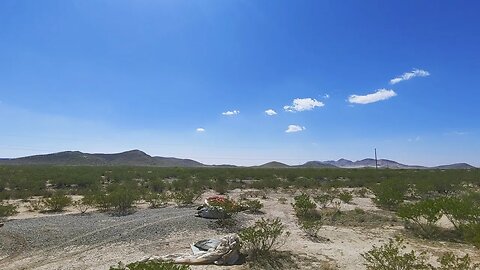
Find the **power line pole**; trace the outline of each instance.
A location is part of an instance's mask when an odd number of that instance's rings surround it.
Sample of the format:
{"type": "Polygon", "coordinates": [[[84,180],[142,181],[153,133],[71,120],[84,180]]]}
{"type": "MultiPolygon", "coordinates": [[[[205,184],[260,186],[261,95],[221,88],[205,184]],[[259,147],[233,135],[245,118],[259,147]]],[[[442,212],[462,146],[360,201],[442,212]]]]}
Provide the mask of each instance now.
{"type": "Polygon", "coordinates": [[[378,169],[378,165],[377,154],[376,148],[374,149],[375,151],[375,165],[376,171],[378,169]]]}

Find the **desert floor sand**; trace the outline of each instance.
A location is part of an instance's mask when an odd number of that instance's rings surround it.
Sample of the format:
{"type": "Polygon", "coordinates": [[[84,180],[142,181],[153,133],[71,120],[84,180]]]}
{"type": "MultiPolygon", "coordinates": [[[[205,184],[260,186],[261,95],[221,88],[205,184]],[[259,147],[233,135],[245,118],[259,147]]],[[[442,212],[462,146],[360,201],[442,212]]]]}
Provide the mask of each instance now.
{"type": "MultiPolygon", "coordinates": [[[[193,217],[195,211],[194,207],[181,208],[173,206],[159,209],[149,209],[145,203],[139,203],[137,213],[123,217],[115,217],[93,211],[86,215],[79,215],[77,210],[71,207],[61,214],[45,214],[29,212],[25,204],[18,201],[20,212],[0,229],[0,269],[106,269],[120,261],[127,263],[136,261],[154,255],[190,252],[189,246],[192,242],[203,239],[217,237],[226,234],[212,226],[214,221],[193,217]]],[[[264,204],[263,214],[240,214],[239,218],[245,227],[261,218],[280,218],[290,235],[279,249],[291,253],[294,259],[283,264],[283,268],[316,269],[365,269],[361,254],[371,249],[373,245],[381,245],[396,235],[405,233],[402,225],[387,223],[377,227],[322,226],[318,234],[328,240],[315,242],[308,238],[298,225],[292,206],[293,198],[300,191],[271,191],[257,198],[264,204]],[[278,198],[285,198],[286,202],[280,203],[278,198]]],[[[478,253],[471,245],[452,243],[429,241],[407,236],[407,247],[420,251],[425,251],[432,255],[432,262],[445,251],[451,251],[460,255],[467,253],[476,261],[480,261],[478,253]]],[[[355,197],[350,204],[341,204],[341,210],[346,211],[358,208],[371,212],[383,213],[373,203],[371,198],[355,197]]],[[[223,269],[248,269],[247,265],[225,266],[204,265],[191,267],[198,270],[223,269]]],[[[228,196],[234,199],[240,199],[248,190],[237,190],[229,191],[228,196]]],[[[198,203],[216,192],[210,191],[203,194],[198,203]]],[[[449,222],[443,221],[445,227],[449,222]]]]}

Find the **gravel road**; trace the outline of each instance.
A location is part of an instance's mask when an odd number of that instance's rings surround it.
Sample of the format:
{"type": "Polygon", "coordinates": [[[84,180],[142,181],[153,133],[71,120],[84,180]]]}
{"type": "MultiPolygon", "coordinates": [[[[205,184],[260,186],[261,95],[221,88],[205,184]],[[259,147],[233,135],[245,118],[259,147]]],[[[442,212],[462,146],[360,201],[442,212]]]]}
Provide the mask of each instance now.
{"type": "Polygon", "coordinates": [[[0,269],[15,267],[11,269],[43,269],[42,266],[51,265],[44,269],[72,269],[76,267],[69,268],[57,267],[53,263],[57,261],[86,257],[89,251],[101,250],[107,246],[115,246],[120,247],[135,243],[154,243],[166,239],[173,234],[198,234],[207,229],[212,221],[194,217],[195,209],[191,208],[182,208],[169,207],[158,209],[144,209],[127,216],[113,216],[103,213],[92,213],[85,215],[74,214],[9,221],[0,230],[0,269]]]}

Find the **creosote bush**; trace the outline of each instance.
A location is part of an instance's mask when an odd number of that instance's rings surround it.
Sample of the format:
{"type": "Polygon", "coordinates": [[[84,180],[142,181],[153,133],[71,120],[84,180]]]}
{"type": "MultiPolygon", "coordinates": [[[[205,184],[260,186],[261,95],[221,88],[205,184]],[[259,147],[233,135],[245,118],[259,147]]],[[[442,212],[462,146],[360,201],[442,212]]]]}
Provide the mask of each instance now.
{"type": "Polygon", "coordinates": [[[285,228],[279,218],[273,219],[266,219],[262,218],[262,219],[258,221],[252,226],[246,228],[240,231],[239,235],[243,243],[243,247],[250,257],[254,257],[261,256],[279,247],[283,242],[283,237],[290,235],[288,232],[285,232],[285,228]]]}
{"type": "Polygon", "coordinates": [[[79,200],[74,202],[73,204],[78,211],[82,214],[85,214],[88,210],[94,206],[95,206],[95,199],[93,195],[86,195],[81,199],[79,200]]]}
{"type": "Polygon", "coordinates": [[[382,208],[389,210],[396,210],[398,207],[404,200],[405,195],[409,187],[407,183],[403,181],[395,180],[386,180],[376,185],[372,186],[372,190],[375,196],[374,200],[377,205],[382,208]]]}
{"type": "Polygon", "coordinates": [[[137,200],[137,196],[135,192],[124,186],[120,186],[116,188],[111,192],[107,196],[107,201],[109,205],[115,214],[124,215],[129,214],[133,210],[135,201],[137,200]]]}
{"type": "Polygon", "coordinates": [[[311,199],[309,195],[303,193],[303,194],[294,197],[294,203],[291,205],[295,208],[296,214],[299,219],[306,218],[312,215],[313,214],[312,212],[316,209],[316,205],[311,199]]]}
{"type": "Polygon", "coordinates": [[[371,250],[360,255],[367,261],[364,264],[368,270],[399,270],[422,269],[429,269],[426,263],[426,257],[424,253],[419,254],[413,250],[408,253],[404,251],[406,247],[403,243],[403,239],[398,237],[394,239],[389,239],[389,242],[382,246],[378,247],[374,246],[371,250]]]}
{"type": "Polygon", "coordinates": [[[60,192],[56,192],[58,193],[55,193],[49,198],[44,199],[43,202],[47,210],[53,212],[59,212],[63,211],[64,208],[72,204],[72,199],[68,196],[60,192]]]}
{"type": "Polygon", "coordinates": [[[159,208],[164,206],[167,205],[168,201],[170,200],[170,196],[166,193],[157,193],[151,192],[144,195],[144,200],[150,204],[150,208],[159,208]]]}
{"type": "Polygon", "coordinates": [[[200,196],[200,194],[192,190],[185,190],[183,191],[179,191],[174,193],[173,196],[174,200],[178,203],[177,204],[184,206],[185,205],[189,205],[193,204],[196,199],[200,196]]]}
{"type": "Polygon", "coordinates": [[[430,238],[434,236],[437,230],[436,222],[442,217],[441,206],[438,200],[431,199],[427,199],[414,203],[406,204],[401,206],[398,210],[397,215],[401,218],[408,222],[412,223],[418,228],[419,228],[422,235],[427,238],[430,238]]]}

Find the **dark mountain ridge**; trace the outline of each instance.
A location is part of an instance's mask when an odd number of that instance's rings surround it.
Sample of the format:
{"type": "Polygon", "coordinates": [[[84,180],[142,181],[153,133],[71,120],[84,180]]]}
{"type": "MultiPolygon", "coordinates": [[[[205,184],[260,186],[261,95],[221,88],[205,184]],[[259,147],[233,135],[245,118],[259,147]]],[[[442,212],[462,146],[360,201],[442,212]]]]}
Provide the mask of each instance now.
{"type": "MultiPolygon", "coordinates": [[[[170,157],[151,156],[140,150],[131,150],[125,152],[108,154],[102,153],[85,153],[78,151],[67,151],[56,153],[38,155],[16,158],[0,158],[0,165],[57,165],[80,166],[115,166],[119,165],[136,166],[177,167],[238,167],[234,165],[206,165],[191,159],[182,159],[170,157]]],[[[276,161],[269,162],[258,166],[253,166],[256,168],[356,168],[375,167],[375,159],[370,158],[354,161],[348,160],[343,158],[336,161],[332,160],[326,161],[309,161],[300,165],[290,165],[276,161]]],[[[384,159],[378,159],[378,168],[403,169],[475,169],[476,167],[466,163],[460,163],[450,164],[433,167],[428,167],[403,164],[392,160],[384,159]]]]}
{"type": "Polygon", "coordinates": [[[142,166],[173,167],[201,167],[206,165],[190,159],[182,159],[170,157],[161,157],[151,156],[139,150],[132,150],[124,152],[111,154],[97,153],[92,154],[79,152],[80,151],[68,151],[50,154],[40,155],[9,159],[0,159],[0,164],[9,165],[57,165],[88,166],[115,165],[142,166]]]}

